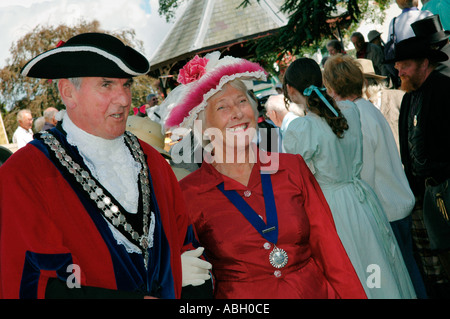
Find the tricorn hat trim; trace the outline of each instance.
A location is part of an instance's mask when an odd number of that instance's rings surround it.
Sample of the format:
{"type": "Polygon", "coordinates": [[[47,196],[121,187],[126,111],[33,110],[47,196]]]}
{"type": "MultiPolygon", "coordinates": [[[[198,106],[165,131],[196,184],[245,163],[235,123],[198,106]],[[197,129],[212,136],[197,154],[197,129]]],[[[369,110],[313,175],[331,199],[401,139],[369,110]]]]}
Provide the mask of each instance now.
{"type": "Polygon", "coordinates": [[[88,46],[73,46],[71,47],[60,47],[46,52],[38,56],[34,59],[29,62],[24,68],[21,73],[23,76],[27,76],[32,67],[42,60],[52,55],[60,53],[75,52],[89,52],[96,53],[110,60],[116,64],[120,69],[129,74],[135,76],[142,75],[146,73],[139,73],[132,70],[121,60],[115,56],[103,50],[94,47],[88,46]]]}

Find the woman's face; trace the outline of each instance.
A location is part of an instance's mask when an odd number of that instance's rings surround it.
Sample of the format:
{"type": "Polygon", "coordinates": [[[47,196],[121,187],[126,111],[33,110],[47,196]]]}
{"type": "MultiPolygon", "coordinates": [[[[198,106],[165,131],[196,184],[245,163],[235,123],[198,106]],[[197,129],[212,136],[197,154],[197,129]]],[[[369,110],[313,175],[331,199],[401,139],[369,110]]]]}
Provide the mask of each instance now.
{"type": "Polygon", "coordinates": [[[207,107],[205,109],[205,127],[204,134],[208,135],[217,152],[217,148],[237,148],[246,147],[249,145],[256,133],[256,119],[254,111],[246,94],[240,90],[234,87],[229,84],[225,84],[222,90],[211,97],[208,101],[207,107]]]}

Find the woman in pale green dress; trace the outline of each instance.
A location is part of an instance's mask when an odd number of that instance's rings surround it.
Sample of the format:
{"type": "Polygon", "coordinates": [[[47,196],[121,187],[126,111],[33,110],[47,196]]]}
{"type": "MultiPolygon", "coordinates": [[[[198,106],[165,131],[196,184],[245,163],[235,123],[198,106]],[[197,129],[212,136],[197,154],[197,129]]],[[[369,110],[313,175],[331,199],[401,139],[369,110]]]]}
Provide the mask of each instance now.
{"type": "Polygon", "coordinates": [[[376,299],[399,298],[403,299],[416,297],[412,284],[398,245],[386,216],[375,194],[368,184],[361,180],[360,175],[362,164],[362,135],[358,107],[351,101],[340,102],[338,106],[322,87],[322,76],[319,65],[312,59],[300,58],[293,62],[286,71],[284,79],[285,96],[294,103],[307,105],[307,114],[292,121],[283,136],[283,145],[287,152],[302,155],[321,187],[331,209],[339,236],[369,298],[376,299]]]}

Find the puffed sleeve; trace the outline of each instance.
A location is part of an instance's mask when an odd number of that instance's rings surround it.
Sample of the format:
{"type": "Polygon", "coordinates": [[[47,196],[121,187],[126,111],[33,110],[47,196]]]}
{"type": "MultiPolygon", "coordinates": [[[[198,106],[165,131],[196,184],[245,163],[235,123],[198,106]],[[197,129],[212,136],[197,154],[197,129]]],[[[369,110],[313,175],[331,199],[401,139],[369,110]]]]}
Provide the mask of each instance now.
{"type": "Polygon", "coordinates": [[[314,136],[313,131],[311,126],[312,124],[308,117],[299,117],[291,122],[283,135],[283,146],[287,153],[296,154],[300,154],[312,172],[314,173],[315,169],[313,164],[312,159],[317,151],[319,146],[317,138],[314,136]]]}
{"type": "Polygon", "coordinates": [[[300,178],[300,182],[305,198],[305,209],[309,219],[310,227],[310,243],[313,257],[319,266],[323,271],[327,279],[341,298],[352,299],[365,299],[366,295],[359,279],[341,242],[338,236],[333,219],[332,214],[320,187],[315,178],[305,164],[301,156],[297,156],[299,161],[300,178]]]}

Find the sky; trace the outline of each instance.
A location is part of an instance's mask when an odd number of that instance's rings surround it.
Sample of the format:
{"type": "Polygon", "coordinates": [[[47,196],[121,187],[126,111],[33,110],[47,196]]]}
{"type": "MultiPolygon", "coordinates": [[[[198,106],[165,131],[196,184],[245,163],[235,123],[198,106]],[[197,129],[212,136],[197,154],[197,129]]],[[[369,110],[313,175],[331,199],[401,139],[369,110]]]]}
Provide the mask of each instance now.
{"type": "MultiPolygon", "coordinates": [[[[109,31],[117,31],[131,29],[135,30],[137,39],[143,41],[145,52],[141,52],[150,60],[157,47],[164,39],[173,23],[166,23],[165,18],[158,15],[158,0],[0,0],[0,69],[6,65],[6,59],[10,57],[10,49],[13,43],[34,29],[37,25],[46,26],[56,26],[61,24],[74,25],[82,19],[86,21],[98,20],[102,29],[109,31]]],[[[394,16],[399,14],[400,10],[395,3],[387,13],[384,25],[375,25],[361,24],[360,31],[366,36],[370,30],[375,29],[382,33],[382,39],[386,40],[388,23],[394,16]]],[[[178,10],[179,15],[183,10],[178,10]]]]}
{"type": "Polygon", "coordinates": [[[144,55],[150,60],[153,54],[170,29],[172,23],[166,23],[165,18],[158,15],[158,0],[0,0],[0,69],[6,65],[6,59],[11,57],[9,50],[13,43],[34,29],[37,25],[48,26],[57,26],[64,23],[70,26],[76,24],[82,19],[89,22],[95,19],[99,21],[101,29],[109,31],[116,31],[134,29],[136,33],[136,38],[144,42],[144,55]]]}

